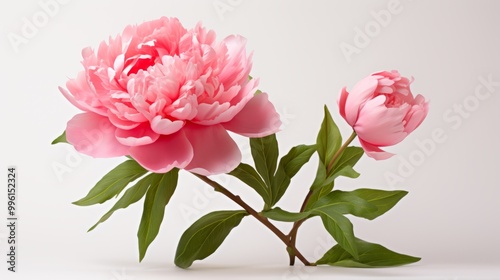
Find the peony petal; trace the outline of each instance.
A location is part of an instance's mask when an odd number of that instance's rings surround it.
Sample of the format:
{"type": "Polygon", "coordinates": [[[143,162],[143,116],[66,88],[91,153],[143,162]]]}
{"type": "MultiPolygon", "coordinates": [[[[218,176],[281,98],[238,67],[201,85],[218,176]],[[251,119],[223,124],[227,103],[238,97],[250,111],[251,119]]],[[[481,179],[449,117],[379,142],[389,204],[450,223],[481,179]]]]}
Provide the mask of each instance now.
{"type": "Polygon", "coordinates": [[[360,143],[364,150],[366,154],[370,157],[375,159],[376,160],[384,160],[389,158],[393,156],[394,154],[385,151],[380,149],[380,148],[367,142],[360,139],[360,143]]]}
{"type": "Polygon", "coordinates": [[[159,134],[166,135],[172,134],[178,131],[183,127],[185,122],[180,120],[172,121],[168,119],[164,118],[161,117],[163,116],[158,115],[153,118],[151,122],[151,127],[154,132],[159,134]]]}
{"type": "Polygon", "coordinates": [[[140,164],[145,168],[153,172],[160,173],[165,173],[176,167],[179,168],[183,168],[193,159],[193,149],[183,132],[181,131],[170,135],[162,135],[158,140],[153,143],[148,145],[131,147],[130,150],[130,155],[140,164]]]}
{"type": "MultiPolygon", "coordinates": [[[[195,123],[205,125],[210,125],[228,122],[238,114],[254,96],[255,91],[256,92],[259,80],[257,79],[252,79],[242,88],[236,97],[231,100],[231,106],[212,119],[208,118],[203,118],[197,115],[195,123]]],[[[199,104],[198,110],[201,110],[203,104],[199,104]]]]}
{"type": "Polygon", "coordinates": [[[60,92],[75,106],[83,111],[87,111],[96,113],[103,116],[106,116],[107,110],[96,96],[94,90],[90,87],[88,83],[87,78],[85,71],[80,71],[75,79],[71,79],[66,82],[66,86],[68,90],[66,90],[61,87],[59,87],[60,92]]]}
{"type": "Polygon", "coordinates": [[[108,117],[111,123],[118,128],[128,130],[132,129],[140,125],[140,123],[138,122],[133,122],[129,120],[125,120],[122,118],[118,116],[110,110],[108,110],[108,117]]]}
{"type": "Polygon", "coordinates": [[[368,76],[356,84],[349,93],[346,103],[345,110],[346,120],[350,125],[355,124],[358,118],[359,112],[363,104],[368,100],[373,97],[374,92],[378,84],[377,78],[372,76],[368,76]]]}
{"type": "MultiPolygon", "coordinates": [[[[348,97],[349,93],[346,91],[346,87],[343,87],[339,96],[338,103],[340,115],[347,121],[345,113],[345,109],[346,101],[348,97]]],[[[349,123],[349,125],[353,126],[355,124],[353,123],[349,123]]]]}
{"type": "Polygon", "coordinates": [[[418,95],[416,99],[415,98],[417,105],[413,105],[409,112],[408,113],[405,118],[406,122],[405,127],[405,132],[410,133],[414,131],[423,121],[426,117],[428,113],[429,107],[428,108],[429,103],[424,101],[422,96],[418,95]]]}
{"type": "Polygon", "coordinates": [[[237,145],[222,126],[223,125],[203,126],[190,123],[184,127],[182,131],[185,133],[194,150],[194,155],[192,160],[185,168],[185,169],[198,174],[206,176],[230,172],[240,164],[242,157],[237,145]]]}
{"type": "Polygon", "coordinates": [[[150,144],[154,142],[158,139],[160,135],[154,132],[151,128],[148,122],[141,124],[134,128],[128,130],[117,128],[115,134],[116,137],[119,142],[124,145],[133,147],[134,146],[138,146],[150,144]]]}
{"type": "Polygon", "coordinates": [[[247,137],[262,137],[278,132],[281,125],[280,115],[276,111],[272,103],[268,99],[267,93],[260,93],[262,94],[255,95],[237,115],[230,121],[222,125],[229,130],[247,137]]]}
{"type": "Polygon", "coordinates": [[[229,87],[236,84],[240,84],[244,82],[247,78],[252,65],[251,60],[251,54],[248,58],[246,55],[246,40],[244,37],[237,35],[230,35],[221,42],[226,45],[227,49],[226,59],[225,64],[222,69],[219,75],[219,78],[222,84],[223,83],[225,87],[229,87]]]}
{"type": "Polygon", "coordinates": [[[404,104],[399,107],[389,108],[385,107],[386,96],[380,95],[373,99],[368,101],[363,108],[360,113],[354,129],[360,138],[375,145],[384,146],[390,146],[399,143],[409,134],[404,131],[404,118],[411,107],[407,104],[404,104]]]}
{"type": "Polygon", "coordinates": [[[231,105],[228,102],[221,104],[217,101],[211,104],[207,103],[202,103],[198,105],[196,119],[202,120],[198,123],[208,125],[220,123],[217,121],[213,121],[217,119],[217,117],[226,112],[227,112],[231,105]]]}
{"type": "Polygon", "coordinates": [[[91,112],[76,115],[67,123],[66,134],[68,142],[72,144],[77,151],[90,156],[104,158],[122,156],[128,154],[128,147],[123,145],[116,139],[115,134],[116,127],[113,126],[107,118],[91,112]]]}

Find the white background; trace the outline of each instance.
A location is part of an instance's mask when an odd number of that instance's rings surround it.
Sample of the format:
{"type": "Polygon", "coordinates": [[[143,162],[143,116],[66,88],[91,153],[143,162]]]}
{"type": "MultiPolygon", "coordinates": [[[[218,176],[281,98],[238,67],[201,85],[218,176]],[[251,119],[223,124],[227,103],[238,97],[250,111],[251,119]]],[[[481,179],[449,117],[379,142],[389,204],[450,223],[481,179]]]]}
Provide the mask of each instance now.
{"type": "MultiPolygon", "coordinates": [[[[152,1],[66,1],[43,22],[43,9],[38,0],[5,2],[0,10],[1,28],[1,84],[0,121],[2,126],[0,154],[1,181],[6,182],[6,166],[17,166],[19,175],[19,273],[7,273],[4,260],[0,266],[2,279],[197,279],[201,278],[324,279],[366,279],[372,277],[403,279],[500,279],[500,245],[498,163],[499,155],[500,84],[494,84],[488,96],[473,97],[482,78],[500,82],[499,1],[329,1],[268,1],[262,0],[152,1]],[[398,69],[403,75],[414,76],[413,91],[425,95],[431,102],[430,113],[421,127],[400,144],[388,149],[399,156],[380,162],[364,157],[356,168],[363,175],[357,180],[339,180],[337,186],[343,189],[366,187],[409,190],[409,194],[394,209],[375,221],[354,220],[355,232],[361,238],[382,244],[394,250],[422,257],[422,261],[413,265],[396,268],[364,270],[327,267],[304,269],[301,264],[289,269],[283,244],[265,228],[251,218],[247,218],[231,234],[215,254],[186,271],[173,266],[173,258],[180,235],[195,219],[212,210],[237,208],[230,200],[212,192],[193,176],[182,171],[178,189],[167,209],[161,230],[142,264],[138,263],[136,234],[142,208],[141,202],[118,212],[108,221],[89,234],[85,232],[111,205],[77,207],[70,203],[85,195],[98,179],[123,159],[95,159],[75,154],[68,145],[51,146],[50,142],[64,130],[65,124],[77,111],[56,89],[82,69],[80,51],[87,46],[97,47],[100,41],[117,34],[127,25],[154,19],[162,16],[178,17],[188,29],[201,20],[206,27],[216,30],[219,40],[230,34],[240,34],[248,38],[248,49],[255,51],[252,76],[261,78],[260,88],[269,93],[285,124],[278,136],[282,152],[300,143],[313,143],[322,118],[322,106],[327,103],[345,136],[349,134],[349,129],[337,112],[336,99],[342,86],[352,87],[356,81],[373,72],[384,69],[398,69]],[[398,5],[388,21],[377,23],[374,15],[388,9],[389,2],[398,5]],[[31,34],[22,34],[25,20],[38,22],[39,28],[31,34]],[[346,56],[339,46],[350,44],[358,53],[346,56]],[[364,45],[358,37],[367,30],[371,35],[364,45]],[[57,175],[54,166],[65,166],[70,171],[57,175]],[[11,42],[14,35],[26,40],[16,45],[11,42]],[[440,144],[432,140],[432,134],[441,132],[440,144]],[[426,154],[417,143],[427,143],[426,154]],[[399,176],[398,182],[389,180],[387,176],[399,176]],[[458,106],[465,108],[462,114],[456,113],[458,106]]],[[[333,244],[317,219],[306,223],[299,233],[298,246],[310,260],[316,259],[333,244]]],[[[315,164],[314,160],[298,174],[279,206],[297,211],[314,174],[315,164]]],[[[241,195],[257,208],[261,206],[258,197],[235,180],[216,175],[232,191],[241,195]]],[[[4,225],[0,229],[0,254],[5,257],[7,230],[4,225]]],[[[0,218],[6,219],[6,192],[4,186],[0,201],[0,218]]],[[[244,138],[238,140],[247,161],[249,152],[244,138]]]]}

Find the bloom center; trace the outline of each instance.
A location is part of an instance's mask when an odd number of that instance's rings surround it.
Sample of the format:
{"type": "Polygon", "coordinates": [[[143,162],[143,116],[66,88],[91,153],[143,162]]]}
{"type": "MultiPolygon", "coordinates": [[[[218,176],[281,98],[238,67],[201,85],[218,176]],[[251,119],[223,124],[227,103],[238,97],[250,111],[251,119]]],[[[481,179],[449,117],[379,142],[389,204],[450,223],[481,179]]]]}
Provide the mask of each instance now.
{"type": "Polygon", "coordinates": [[[136,74],[140,70],[147,70],[151,66],[155,65],[158,61],[160,59],[158,51],[154,46],[154,41],[150,44],[143,44],[139,45],[137,49],[138,53],[129,57],[125,62],[124,71],[128,76],[132,74],[136,74]]]}
{"type": "Polygon", "coordinates": [[[387,108],[392,108],[399,107],[403,104],[403,100],[396,94],[385,94],[386,98],[385,105],[387,108]]]}

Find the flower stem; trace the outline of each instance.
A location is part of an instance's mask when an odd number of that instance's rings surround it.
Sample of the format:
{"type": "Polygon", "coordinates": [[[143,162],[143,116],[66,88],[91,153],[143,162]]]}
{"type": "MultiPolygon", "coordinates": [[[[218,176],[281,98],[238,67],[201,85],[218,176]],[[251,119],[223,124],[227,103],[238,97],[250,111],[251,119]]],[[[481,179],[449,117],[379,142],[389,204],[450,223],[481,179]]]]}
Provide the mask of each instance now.
{"type": "Polygon", "coordinates": [[[295,246],[295,244],[290,244],[290,237],[286,235],[282,232],[273,224],[265,217],[261,215],[255,210],[241,199],[241,197],[232,193],[221,185],[205,176],[193,173],[191,173],[209,185],[214,188],[214,190],[223,194],[230,199],[242,207],[247,213],[251,215],[268,228],[279,238],[287,245],[287,249],[289,252],[289,254],[292,254],[301,260],[302,263],[307,266],[311,266],[311,264],[300,252],[295,246]]]}
{"type": "Polygon", "coordinates": [[[342,154],[343,152],[351,142],[355,139],[357,135],[355,131],[353,131],[350,136],[339,149],[334,155],[330,161],[327,168],[327,174],[330,175],[329,173],[330,173],[332,169],[334,164],[342,154]]]}
{"type": "MultiPolygon", "coordinates": [[[[339,149],[334,155],[330,161],[327,168],[327,176],[329,176],[334,164],[342,154],[343,152],[348,146],[356,137],[357,135],[355,131],[353,131],[350,136],[339,149]]],[[[295,247],[298,230],[300,226],[304,223],[307,218],[305,218],[295,222],[292,227],[288,236],[290,236],[290,245],[292,248],[295,247]]],[[[303,201],[300,212],[304,212],[309,200],[313,193],[314,192],[310,189],[303,201]]],[[[289,251],[290,259],[290,265],[293,266],[295,261],[295,257],[289,251]]]]}

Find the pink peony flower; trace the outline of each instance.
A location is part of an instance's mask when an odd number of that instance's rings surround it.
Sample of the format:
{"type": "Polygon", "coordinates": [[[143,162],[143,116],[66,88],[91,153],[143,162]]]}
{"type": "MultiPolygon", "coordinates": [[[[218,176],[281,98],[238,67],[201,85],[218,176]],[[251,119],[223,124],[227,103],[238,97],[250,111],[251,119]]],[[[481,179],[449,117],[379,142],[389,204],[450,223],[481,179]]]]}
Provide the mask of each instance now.
{"type": "Polygon", "coordinates": [[[277,132],[281,123],[273,105],[269,102],[267,93],[256,94],[258,79],[249,79],[252,62],[245,49],[246,40],[240,36],[230,36],[217,43],[215,33],[199,25],[189,30],[185,29],[176,18],[163,18],[125,28],[122,34],[101,43],[97,52],[87,47],[82,52],[84,70],[66,84],[67,90],[60,88],[64,96],[74,105],[85,112],[75,116],[68,122],[66,131],[67,139],[79,152],[95,157],[112,157],[129,155],[147,169],[159,173],[167,172],[176,166],[202,175],[210,175],[229,172],[241,162],[241,152],[226,130],[248,137],[262,137],[277,132]]]}
{"type": "Polygon", "coordinates": [[[425,118],[428,112],[428,104],[422,95],[413,96],[410,90],[410,85],[411,81],[407,78],[401,77],[398,71],[382,71],[371,75],[358,82],[349,93],[343,88],[338,101],[341,115],[355,131],[359,138],[361,144],[367,155],[377,160],[387,159],[394,154],[383,151],[380,147],[392,146],[400,142],[409,134],[419,126],[425,118]]]}

